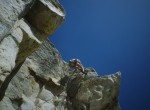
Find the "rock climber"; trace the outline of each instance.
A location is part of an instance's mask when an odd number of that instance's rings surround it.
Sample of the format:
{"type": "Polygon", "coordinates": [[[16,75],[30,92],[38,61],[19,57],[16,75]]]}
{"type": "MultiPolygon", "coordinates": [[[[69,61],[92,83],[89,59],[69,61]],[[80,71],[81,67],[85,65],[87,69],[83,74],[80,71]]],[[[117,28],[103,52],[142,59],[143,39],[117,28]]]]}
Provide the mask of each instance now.
{"type": "Polygon", "coordinates": [[[85,76],[88,74],[87,73],[84,68],[79,59],[71,59],[69,62],[69,66],[75,69],[75,71],[79,70],[81,72],[86,75],[85,76]]]}

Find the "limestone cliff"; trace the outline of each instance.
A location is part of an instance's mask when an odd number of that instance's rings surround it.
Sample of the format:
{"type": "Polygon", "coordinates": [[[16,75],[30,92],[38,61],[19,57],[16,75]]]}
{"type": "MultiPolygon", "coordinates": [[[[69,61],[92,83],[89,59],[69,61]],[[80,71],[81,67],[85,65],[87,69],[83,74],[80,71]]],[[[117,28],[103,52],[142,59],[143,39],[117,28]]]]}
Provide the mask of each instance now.
{"type": "Polygon", "coordinates": [[[120,73],[118,72],[114,74],[106,76],[99,76],[93,68],[86,68],[86,71],[88,71],[88,75],[84,78],[80,72],[73,72],[69,66],[67,62],[63,61],[59,53],[52,43],[46,39],[50,35],[61,25],[64,20],[65,16],[64,10],[57,0],[1,0],[0,3],[0,110],[120,110],[120,107],[118,101],[120,82],[120,73]]]}

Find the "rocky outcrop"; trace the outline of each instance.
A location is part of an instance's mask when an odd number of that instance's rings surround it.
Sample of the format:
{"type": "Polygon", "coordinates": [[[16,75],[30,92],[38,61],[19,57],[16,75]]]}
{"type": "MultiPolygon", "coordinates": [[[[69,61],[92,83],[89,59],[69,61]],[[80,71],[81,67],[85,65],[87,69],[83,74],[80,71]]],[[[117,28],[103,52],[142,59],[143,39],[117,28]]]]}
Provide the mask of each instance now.
{"type": "Polygon", "coordinates": [[[64,20],[65,15],[62,7],[57,0],[1,0],[0,3],[0,69],[0,110],[120,110],[120,107],[118,101],[121,74],[118,72],[114,74],[106,76],[99,76],[93,68],[85,68],[88,73],[86,77],[78,71],[74,72],[74,70],[69,66],[67,62],[63,61],[60,54],[51,42],[47,40],[48,35],[51,35],[61,24],[64,20]]]}
{"type": "Polygon", "coordinates": [[[10,33],[11,30],[16,22],[17,21],[22,18],[23,18],[25,14],[29,11],[30,7],[33,5],[34,1],[35,0],[1,0],[0,3],[0,41],[5,37],[7,37],[10,33]]]}
{"type": "Polygon", "coordinates": [[[43,41],[47,39],[48,35],[51,34],[60,26],[64,19],[65,14],[63,9],[59,3],[55,0],[5,0],[1,0],[0,3],[0,55],[0,86],[1,84],[0,91],[0,101],[3,97],[3,95],[5,91],[4,88],[6,89],[7,85],[12,78],[15,74],[17,69],[20,69],[17,67],[21,67],[21,65],[29,55],[30,55],[41,45],[43,41]],[[47,19],[42,19],[41,17],[37,17],[42,14],[44,14],[49,16],[49,18],[47,19]],[[45,23],[46,23],[46,25],[45,29],[47,33],[38,29],[43,28],[44,24],[45,23]],[[39,11],[38,13],[31,13],[38,10],[39,8],[38,12],[39,11]],[[34,16],[36,20],[32,20],[33,18],[34,16]],[[38,21],[38,25],[37,27],[37,22],[34,21],[38,21]]]}
{"type": "Polygon", "coordinates": [[[0,104],[1,110],[5,109],[6,110],[19,110],[17,109],[26,110],[82,110],[120,110],[118,102],[119,89],[120,85],[120,74],[119,72],[115,74],[107,76],[99,77],[93,68],[87,68],[88,74],[85,78],[80,72],[72,73],[71,69],[66,62],[63,61],[59,53],[50,42],[46,41],[42,45],[38,50],[28,57],[15,77],[11,81],[6,92],[5,96],[0,104]]]}
{"type": "Polygon", "coordinates": [[[57,82],[65,75],[66,64],[61,58],[57,50],[54,49],[51,44],[47,43],[49,42],[47,41],[37,51],[27,58],[25,62],[17,74],[12,80],[8,87],[8,88],[2,101],[0,107],[1,107],[6,110],[13,109],[11,110],[16,110],[20,109],[23,110],[50,110],[54,109],[55,106],[53,102],[54,97],[60,94],[64,91],[64,87],[57,82]]]}
{"type": "Polygon", "coordinates": [[[78,77],[72,79],[69,86],[67,90],[67,96],[69,97],[69,101],[68,106],[69,110],[120,110],[120,108],[118,102],[119,88],[120,77],[120,73],[119,72],[112,75],[100,77],[92,77],[82,78],[82,76],[78,76],[78,77]]]}

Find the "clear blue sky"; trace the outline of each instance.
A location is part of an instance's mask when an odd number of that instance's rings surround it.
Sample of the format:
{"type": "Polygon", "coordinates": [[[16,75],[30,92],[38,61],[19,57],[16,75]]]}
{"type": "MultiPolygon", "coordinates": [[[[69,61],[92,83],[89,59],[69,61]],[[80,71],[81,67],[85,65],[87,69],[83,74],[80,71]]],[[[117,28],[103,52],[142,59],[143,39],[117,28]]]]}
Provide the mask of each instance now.
{"type": "Polygon", "coordinates": [[[150,110],[150,0],[59,0],[64,7],[67,13],[66,20],[60,28],[54,33],[50,39],[55,45],[60,52],[64,60],[68,61],[70,59],[75,58],[79,58],[85,67],[94,67],[100,75],[110,74],[118,71],[122,71],[122,76],[120,96],[120,103],[123,110],[150,110]]]}

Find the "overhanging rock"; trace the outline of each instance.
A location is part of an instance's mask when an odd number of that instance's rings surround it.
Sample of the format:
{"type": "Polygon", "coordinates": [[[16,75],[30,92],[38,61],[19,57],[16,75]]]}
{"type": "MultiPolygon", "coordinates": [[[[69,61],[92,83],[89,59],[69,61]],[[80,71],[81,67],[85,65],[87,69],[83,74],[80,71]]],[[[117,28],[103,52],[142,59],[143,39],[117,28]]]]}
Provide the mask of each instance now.
{"type": "Polygon", "coordinates": [[[57,2],[55,1],[57,0],[51,0],[51,3],[50,0],[37,0],[32,8],[28,14],[27,14],[26,18],[28,22],[32,25],[38,30],[39,30],[40,33],[43,33],[47,35],[51,35],[56,29],[57,28],[59,27],[64,20],[65,14],[63,9],[61,5],[57,2]]]}
{"type": "Polygon", "coordinates": [[[30,55],[41,45],[43,41],[47,40],[47,37],[55,31],[62,23],[64,21],[65,15],[64,11],[62,7],[57,1],[53,2],[52,0],[1,0],[0,3],[0,85],[1,85],[0,89],[0,93],[6,91],[1,89],[1,87],[5,87],[6,90],[10,80],[15,76],[9,73],[17,74],[13,72],[17,71],[14,69],[19,67],[26,58],[30,55]],[[35,13],[37,14],[32,15],[32,12],[36,12],[37,8],[40,13],[35,13]],[[6,81],[5,82],[6,77],[8,79],[9,76],[9,81],[6,81]],[[38,26],[36,25],[35,21],[38,21],[38,26]],[[40,15],[41,16],[45,18],[46,19],[41,19],[40,15]],[[43,12],[44,16],[38,14],[42,14],[43,12]],[[46,23],[46,26],[43,24],[46,23]],[[43,31],[41,30],[39,29],[43,29],[43,31]]]}

